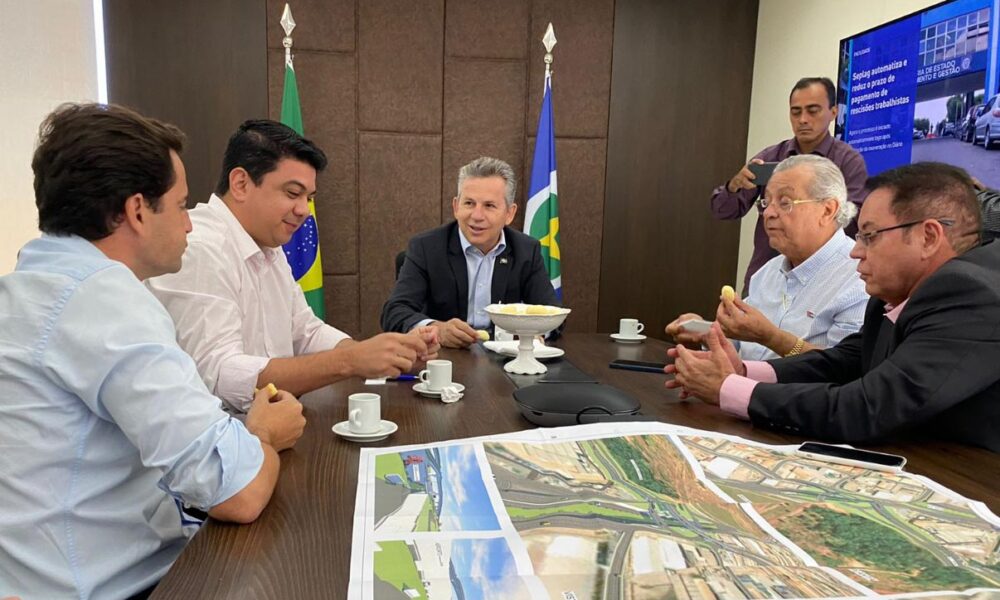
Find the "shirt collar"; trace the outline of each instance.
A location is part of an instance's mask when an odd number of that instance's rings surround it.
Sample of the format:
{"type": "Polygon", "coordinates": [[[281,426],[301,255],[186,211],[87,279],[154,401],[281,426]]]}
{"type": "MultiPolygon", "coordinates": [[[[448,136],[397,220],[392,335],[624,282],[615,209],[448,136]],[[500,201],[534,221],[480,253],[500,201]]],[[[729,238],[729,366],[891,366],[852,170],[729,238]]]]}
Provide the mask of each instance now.
{"type": "Polygon", "coordinates": [[[281,248],[260,247],[247,232],[242,225],[222,199],[213,193],[207,205],[226,225],[229,230],[241,260],[247,261],[258,255],[270,262],[276,261],[281,248]]]}
{"type": "Polygon", "coordinates": [[[803,284],[807,283],[833,258],[841,252],[841,247],[851,243],[849,238],[844,234],[842,229],[838,229],[828,241],[804,261],[794,268],[789,268],[790,264],[787,258],[782,259],[780,270],[785,276],[795,278],[803,284]]]}
{"type": "MultiPolygon", "coordinates": [[[[503,252],[506,246],[505,241],[505,233],[503,227],[501,230],[501,235],[497,245],[483,256],[497,255],[503,252]]],[[[463,253],[467,254],[469,249],[474,247],[466,238],[459,225],[458,231],[461,247],[462,245],[463,253]]],[[[477,251],[481,252],[477,247],[477,251]]]]}
{"type": "MultiPolygon", "coordinates": [[[[834,142],[834,137],[828,132],[824,138],[811,154],[823,157],[828,157],[834,142]]],[[[794,136],[792,139],[792,147],[789,154],[794,155],[802,154],[797,140],[794,136]]]]}
{"type": "Polygon", "coordinates": [[[908,301],[908,298],[898,305],[894,306],[888,304],[884,307],[886,312],[885,313],[885,317],[895,324],[899,316],[905,307],[908,301]]]}

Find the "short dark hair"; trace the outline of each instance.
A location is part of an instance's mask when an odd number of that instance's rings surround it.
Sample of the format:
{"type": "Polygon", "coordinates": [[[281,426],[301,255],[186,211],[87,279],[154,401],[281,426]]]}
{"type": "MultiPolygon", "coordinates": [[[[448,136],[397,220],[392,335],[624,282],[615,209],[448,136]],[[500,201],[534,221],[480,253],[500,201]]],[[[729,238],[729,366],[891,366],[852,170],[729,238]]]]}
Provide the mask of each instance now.
{"type": "Polygon", "coordinates": [[[38,144],[32,159],[35,195],[40,231],[56,235],[77,235],[88,240],[97,240],[110,236],[123,218],[125,200],[136,193],[141,193],[152,210],[159,211],[159,199],[174,185],[176,177],[170,154],[171,150],[179,154],[183,150],[185,136],[176,126],[143,116],[127,108],[111,104],[67,103],[58,107],[40,124],[38,144]]]}
{"type": "Polygon", "coordinates": [[[836,103],[836,89],[834,84],[828,77],[806,77],[798,80],[790,92],[789,97],[790,102],[792,96],[796,91],[806,89],[813,85],[820,84],[826,89],[830,108],[834,107],[836,103]]]}
{"type": "Polygon", "coordinates": [[[965,170],[948,164],[936,162],[919,162],[885,171],[866,180],[866,188],[871,191],[886,187],[894,193],[890,209],[901,223],[926,219],[951,219],[955,221],[954,225],[945,229],[946,235],[954,250],[960,254],[978,245],[982,226],[982,215],[972,179],[965,170]]]}
{"type": "Polygon", "coordinates": [[[282,159],[290,158],[307,163],[318,172],[324,171],[328,161],[325,153],[310,140],[300,135],[293,129],[281,123],[270,120],[247,120],[241,124],[237,130],[230,138],[224,155],[222,169],[215,191],[216,195],[223,196],[229,191],[229,174],[234,169],[240,167],[246,170],[255,185],[259,185],[266,174],[275,170],[282,159]]]}

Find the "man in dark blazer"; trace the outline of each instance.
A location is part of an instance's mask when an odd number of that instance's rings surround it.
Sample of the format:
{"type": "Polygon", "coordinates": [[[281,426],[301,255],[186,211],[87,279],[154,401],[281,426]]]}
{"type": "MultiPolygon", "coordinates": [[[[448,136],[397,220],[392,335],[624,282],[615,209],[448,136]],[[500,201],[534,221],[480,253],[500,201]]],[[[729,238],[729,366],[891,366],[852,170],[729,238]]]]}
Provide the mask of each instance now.
{"type": "Polygon", "coordinates": [[[832,348],[761,363],[741,362],[717,328],[708,336],[709,352],[698,353],[679,347],[668,352],[677,359],[666,371],[677,375],[669,384],[761,426],[832,441],[871,442],[904,435],[955,440],[1000,452],[1000,241],[979,246],[981,215],[971,181],[963,170],[937,163],[920,163],[891,170],[869,180],[870,193],[859,216],[859,236],[852,255],[860,260],[858,269],[871,297],[862,330],[832,348]]]}
{"type": "Polygon", "coordinates": [[[436,327],[441,345],[449,347],[467,347],[477,340],[476,330],[489,328],[491,323],[484,307],[494,302],[554,305],[558,302],[541,258],[541,247],[537,240],[508,227],[516,213],[514,172],[508,164],[498,159],[482,157],[461,168],[458,180],[458,195],[452,200],[455,221],[420,234],[411,239],[394,288],[382,310],[381,325],[384,331],[406,333],[418,326],[429,325],[436,327]]]}

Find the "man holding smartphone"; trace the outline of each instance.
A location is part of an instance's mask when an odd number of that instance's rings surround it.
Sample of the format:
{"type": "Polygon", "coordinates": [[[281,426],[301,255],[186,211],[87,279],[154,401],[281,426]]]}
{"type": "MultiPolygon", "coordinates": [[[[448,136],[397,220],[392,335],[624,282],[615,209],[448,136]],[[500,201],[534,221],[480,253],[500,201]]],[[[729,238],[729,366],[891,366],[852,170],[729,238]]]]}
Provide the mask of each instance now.
{"type": "Polygon", "coordinates": [[[851,256],[859,260],[858,271],[871,297],[862,329],[831,348],[764,362],[742,361],[716,324],[707,337],[709,352],[692,351],[680,346],[668,350],[676,361],[664,370],[677,376],[667,384],[761,426],[810,437],[839,442],[872,442],[903,435],[956,441],[1000,452],[1000,285],[1000,241],[980,245],[981,213],[969,176],[959,168],[939,163],[918,163],[887,171],[869,181],[870,193],[859,217],[860,228],[851,256]]]}
{"type": "MultiPolygon", "coordinates": [[[[864,198],[864,186],[867,176],[866,166],[860,154],[849,145],[833,137],[828,129],[837,116],[836,87],[829,78],[810,77],[800,79],[791,90],[789,101],[789,114],[793,137],[761,150],[725,184],[714,190],[711,199],[712,214],[718,219],[741,219],[749,212],[758,198],[763,197],[766,181],[753,172],[754,169],[766,176],[766,168],[751,166],[756,164],[777,163],[795,154],[813,154],[827,158],[836,164],[842,171],[848,188],[848,199],[860,208],[864,198]]],[[[751,276],[778,252],[770,247],[762,219],[758,219],[754,236],[754,249],[744,280],[743,296],[748,295],[751,276]]],[[[853,221],[844,231],[852,237],[858,228],[853,221]]]]}

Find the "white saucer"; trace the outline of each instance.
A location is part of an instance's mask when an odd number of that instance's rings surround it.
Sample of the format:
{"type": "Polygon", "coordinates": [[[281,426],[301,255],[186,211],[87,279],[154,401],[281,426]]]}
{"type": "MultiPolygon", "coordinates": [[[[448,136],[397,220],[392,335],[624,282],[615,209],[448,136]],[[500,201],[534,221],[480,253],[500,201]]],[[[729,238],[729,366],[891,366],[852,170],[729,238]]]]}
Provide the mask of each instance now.
{"type": "MultiPolygon", "coordinates": [[[[483,344],[487,349],[502,355],[513,357],[517,356],[519,351],[518,348],[519,341],[515,340],[511,341],[488,341],[483,344]]],[[[533,356],[537,359],[543,360],[561,357],[566,354],[564,349],[546,345],[538,340],[534,340],[533,356]]]]}
{"type": "Polygon", "coordinates": [[[622,343],[628,343],[630,344],[643,342],[646,338],[646,336],[640,334],[636,336],[632,337],[627,337],[622,335],[618,333],[613,333],[609,336],[617,342],[622,343]]]}
{"type": "Polygon", "coordinates": [[[332,427],[333,432],[350,441],[361,442],[374,442],[383,440],[396,431],[398,427],[394,422],[386,420],[381,420],[381,430],[371,433],[361,434],[352,432],[349,427],[349,421],[343,421],[338,423],[332,427]]]}
{"type": "MultiPolygon", "coordinates": [[[[429,390],[424,382],[418,382],[413,386],[413,390],[417,392],[417,393],[426,397],[434,398],[438,398],[442,395],[440,390],[429,390]]],[[[464,392],[465,388],[463,384],[453,382],[449,385],[456,387],[458,392],[464,392]]]]}

